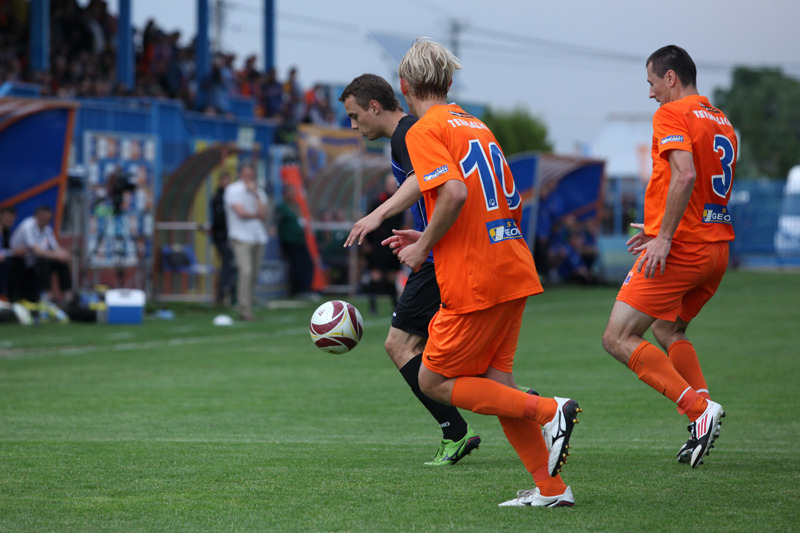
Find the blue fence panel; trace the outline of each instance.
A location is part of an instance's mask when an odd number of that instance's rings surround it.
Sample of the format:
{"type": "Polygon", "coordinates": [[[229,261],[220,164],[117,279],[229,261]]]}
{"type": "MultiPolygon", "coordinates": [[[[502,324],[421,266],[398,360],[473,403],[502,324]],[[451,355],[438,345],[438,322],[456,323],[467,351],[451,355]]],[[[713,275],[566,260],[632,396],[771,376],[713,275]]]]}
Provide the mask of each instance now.
{"type": "Polygon", "coordinates": [[[241,130],[245,128],[251,129],[253,133],[252,140],[260,145],[262,157],[266,157],[270,147],[275,141],[277,126],[275,121],[261,119],[233,121],[222,117],[210,116],[195,112],[186,112],[185,115],[188,128],[193,137],[218,141],[234,142],[240,139],[241,130]]]}
{"type": "Polygon", "coordinates": [[[158,134],[161,144],[161,159],[163,172],[172,172],[193,152],[193,148],[190,144],[192,135],[185,118],[185,111],[181,102],[168,100],[154,103],[151,113],[153,132],[158,134]]]}
{"type": "Polygon", "coordinates": [[[241,105],[243,116],[232,119],[224,117],[212,116],[185,110],[181,102],[170,100],[119,98],[109,98],[104,100],[81,99],[76,118],[74,141],[79,161],[83,156],[83,138],[86,131],[122,132],[136,134],[156,134],[160,142],[160,169],[167,173],[174,171],[194,150],[194,139],[201,138],[214,142],[234,142],[239,140],[241,128],[253,129],[253,141],[260,144],[262,154],[266,155],[274,142],[277,126],[274,121],[255,119],[250,106],[251,99],[240,98],[237,102],[241,105]]]}
{"type": "Polygon", "coordinates": [[[775,256],[775,250],[774,243],[782,201],[783,192],[785,184],[783,180],[739,180],[734,183],[733,191],[729,205],[736,234],[736,238],[731,245],[731,252],[733,256],[775,256]]]}
{"type": "Polygon", "coordinates": [[[800,266],[800,197],[793,203],[793,198],[785,194],[786,181],[782,179],[740,179],[735,182],[729,205],[736,236],[730,247],[732,266],[773,268],[775,267],[800,266]]]}
{"type": "Polygon", "coordinates": [[[212,139],[218,141],[236,141],[239,128],[239,124],[223,117],[212,116],[197,112],[186,112],[185,115],[188,127],[193,136],[208,139],[212,139]]]}
{"type": "Polygon", "coordinates": [[[77,110],[74,134],[74,141],[79,161],[83,159],[83,152],[84,132],[89,131],[126,132],[136,134],[151,133],[151,116],[149,107],[142,106],[135,100],[121,100],[121,102],[88,100],[80,100],[80,106],[77,110]]]}
{"type": "Polygon", "coordinates": [[[237,117],[243,119],[250,119],[255,118],[255,111],[257,103],[255,98],[243,96],[231,96],[230,98],[231,112],[237,117]]]}

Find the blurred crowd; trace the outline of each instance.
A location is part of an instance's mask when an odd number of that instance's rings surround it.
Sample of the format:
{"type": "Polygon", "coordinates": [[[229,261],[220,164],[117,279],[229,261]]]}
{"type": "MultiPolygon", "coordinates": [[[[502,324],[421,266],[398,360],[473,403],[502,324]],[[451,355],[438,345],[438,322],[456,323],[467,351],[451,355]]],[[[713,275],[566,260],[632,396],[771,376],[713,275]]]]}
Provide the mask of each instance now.
{"type": "Polygon", "coordinates": [[[231,98],[236,96],[251,97],[255,100],[255,116],[280,120],[284,132],[292,132],[300,121],[333,126],[336,122],[328,89],[318,83],[306,91],[300,87],[297,67],[290,68],[284,80],[280,81],[274,69],[264,72],[256,69],[256,56],[245,57],[241,68],[235,68],[236,55],[218,51],[213,55],[210,75],[197,80],[194,39],[182,46],[180,31],[163,31],[152,18],[143,28],[134,28],[135,68],[135,87],[129,87],[117,82],[117,18],[109,12],[107,0],[90,0],[84,8],[75,0],[50,0],[50,70],[43,72],[33,71],[30,65],[28,3],[24,0],[0,0],[0,84],[11,81],[39,84],[41,95],[65,98],[87,98],[115,96],[133,96],[178,99],[189,109],[212,114],[226,115],[232,113],[231,98]]]}

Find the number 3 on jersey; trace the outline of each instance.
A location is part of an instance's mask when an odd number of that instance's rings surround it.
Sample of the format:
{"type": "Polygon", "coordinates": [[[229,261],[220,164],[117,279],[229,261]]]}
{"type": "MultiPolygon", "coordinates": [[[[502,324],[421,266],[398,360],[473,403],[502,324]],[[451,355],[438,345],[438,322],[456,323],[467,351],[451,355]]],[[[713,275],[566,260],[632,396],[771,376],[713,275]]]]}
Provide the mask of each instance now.
{"type": "Polygon", "coordinates": [[[478,140],[474,139],[469,142],[469,150],[467,154],[460,162],[462,171],[466,179],[473,172],[477,170],[485,199],[487,211],[498,209],[498,200],[497,185],[499,184],[503,192],[509,209],[513,210],[521,204],[521,197],[516,188],[513,178],[509,175],[507,184],[505,172],[506,161],[497,143],[489,143],[488,147],[491,154],[491,167],[483,147],[478,140]],[[507,190],[510,185],[511,191],[507,190]]]}
{"type": "Polygon", "coordinates": [[[714,138],[714,148],[718,153],[722,165],[723,175],[712,175],[712,187],[715,194],[725,199],[731,189],[733,174],[732,164],[736,161],[736,156],[734,148],[729,138],[718,133],[714,138]]]}

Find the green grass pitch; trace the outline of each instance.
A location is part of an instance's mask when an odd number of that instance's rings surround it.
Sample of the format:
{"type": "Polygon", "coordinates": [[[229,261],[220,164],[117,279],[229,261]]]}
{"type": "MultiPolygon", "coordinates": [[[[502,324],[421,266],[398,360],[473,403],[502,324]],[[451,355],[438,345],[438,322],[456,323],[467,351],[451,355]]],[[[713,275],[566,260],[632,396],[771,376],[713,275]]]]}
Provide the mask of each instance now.
{"type": "MultiPolygon", "coordinates": [[[[422,465],[435,453],[441,433],[413,395],[382,349],[390,314],[385,301],[378,317],[367,315],[364,341],[350,354],[330,355],[313,348],[306,328],[315,305],[259,311],[256,323],[213,328],[210,321],[220,310],[197,306],[177,307],[174,321],[147,320],[140,326],[57,324],[0,327],[0,531],[404,531],[800,531],[800,393],[800,273],[729,272],[718,293],[689,329],[714,397],[727,409],[721,436],[705,464],[694,470],[675,461],[675,453],[687,436],[686,421],[671,404],[602,350],[601,337],[617,288],[554,287],[529,300],[517,354],[516,380],[545,394],[577,398],[583,408],[563,477],[574,489],[576,507],[556,509],[500,508],[496,505],[533,483],[506,440],[496,418],[464,413],[483,439],[480,449],[452,468],[434,469],[422,465]]],[[[354,300],[364,313],[366,301],[354,300]]]]}

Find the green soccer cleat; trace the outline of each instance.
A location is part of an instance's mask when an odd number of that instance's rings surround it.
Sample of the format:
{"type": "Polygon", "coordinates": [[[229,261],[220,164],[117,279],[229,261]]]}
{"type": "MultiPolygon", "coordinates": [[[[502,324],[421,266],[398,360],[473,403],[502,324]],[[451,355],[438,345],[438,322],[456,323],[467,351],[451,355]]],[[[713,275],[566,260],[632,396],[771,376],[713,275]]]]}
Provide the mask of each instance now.
{"type": "Polygon", "coordinates": [[[456,442],[448,439],[442,439],[438,450],[433,460],[424,464],[428,466],[447,466],[452,465],[471,453],[475,449],[477,449],[481,441],[480,437],[468,425],[468,430],[465,436],[456,442]]]}

